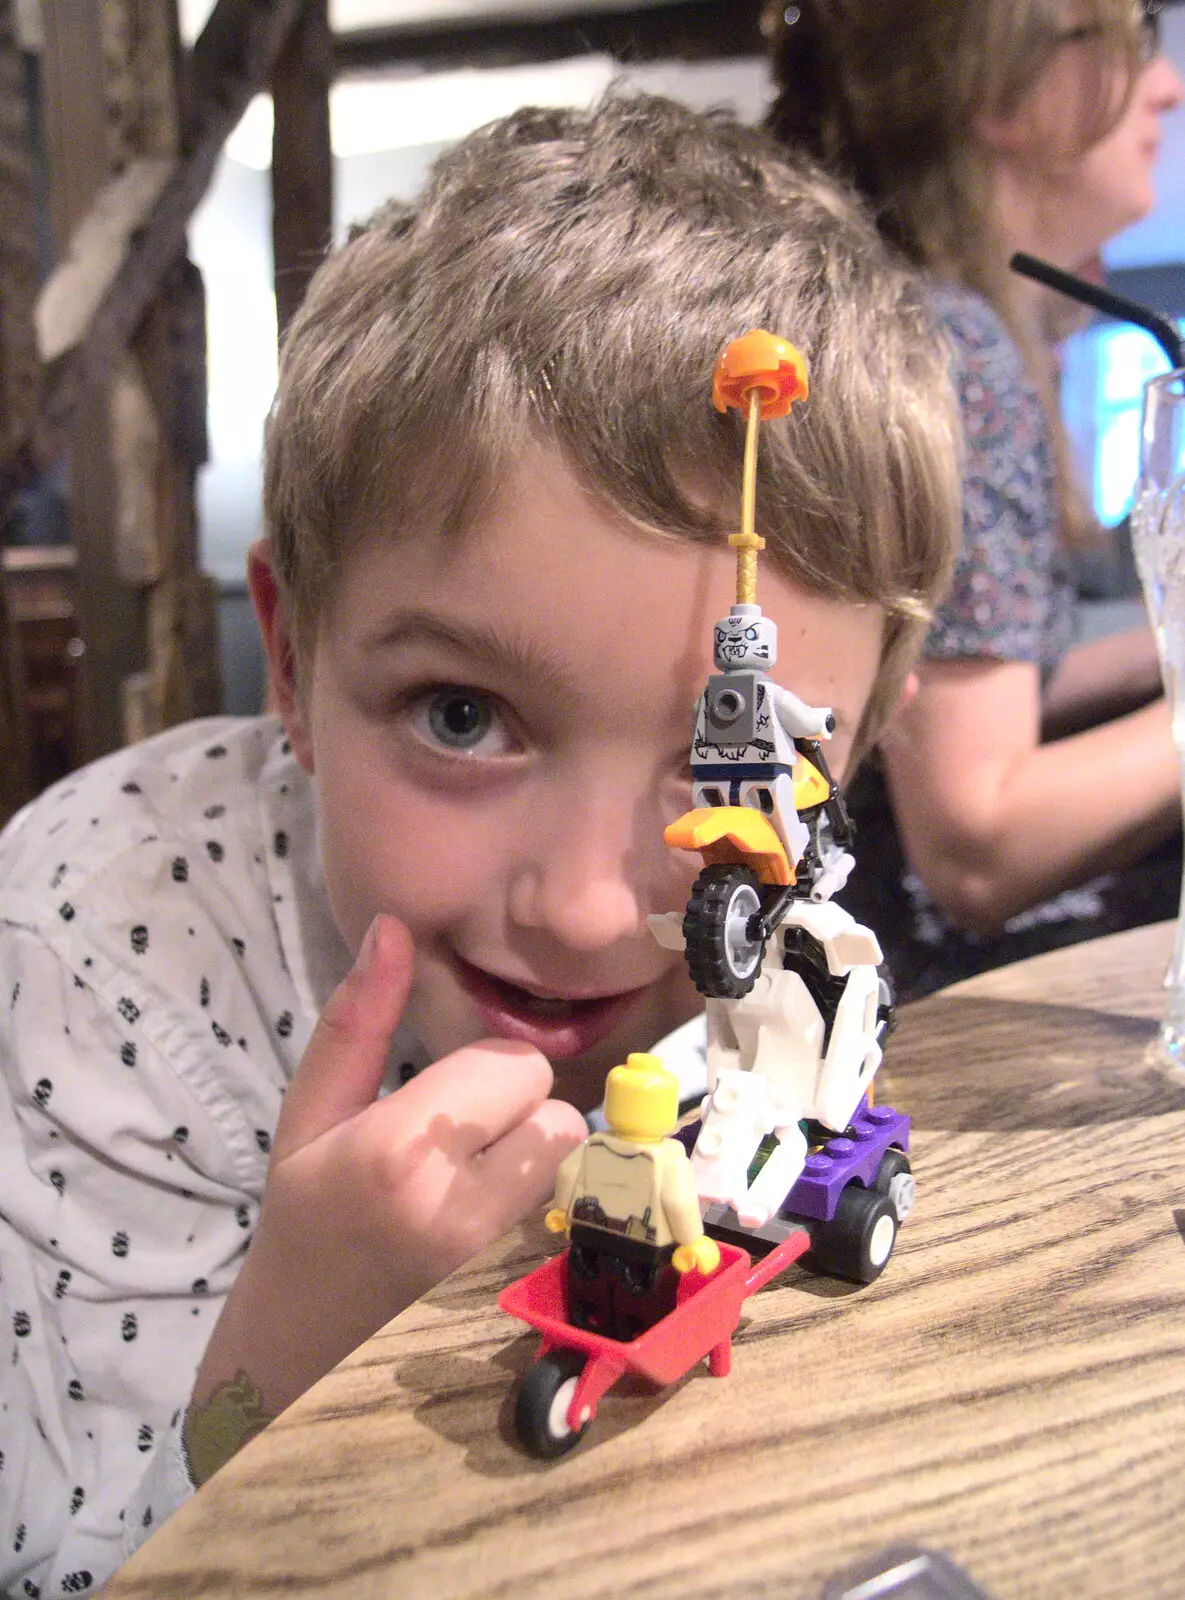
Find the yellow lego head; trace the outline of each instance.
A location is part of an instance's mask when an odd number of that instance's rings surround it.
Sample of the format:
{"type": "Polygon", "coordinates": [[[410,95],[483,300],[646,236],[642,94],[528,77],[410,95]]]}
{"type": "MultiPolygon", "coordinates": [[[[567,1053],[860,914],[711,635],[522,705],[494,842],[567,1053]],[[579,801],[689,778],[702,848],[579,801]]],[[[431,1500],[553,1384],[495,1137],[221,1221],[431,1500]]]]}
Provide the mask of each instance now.
{"type": "Polygon", "coordinates": [[[604,1114],[610,1130],[619,1137],[644,1141],[661,1139],[673,1131],[678,1121],[679,1081],[655,1056],[643,1053],[630,1053],[625,1064],[613,1068],[607,1076],[604,1103],[604,1114]]]}

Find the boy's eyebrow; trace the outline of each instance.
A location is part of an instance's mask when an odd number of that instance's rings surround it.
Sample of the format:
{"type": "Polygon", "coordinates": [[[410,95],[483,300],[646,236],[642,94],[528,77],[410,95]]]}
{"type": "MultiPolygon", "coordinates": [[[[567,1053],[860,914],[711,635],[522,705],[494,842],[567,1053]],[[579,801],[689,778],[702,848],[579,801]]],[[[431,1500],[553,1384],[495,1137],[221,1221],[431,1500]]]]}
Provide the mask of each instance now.
{"type": "Polygon", "coordinates": [[[556,692],[569,691],[578,685],[580,675],[547,654],[537,641],[516,633],[508,633],[491,624],[450,619],[422,610],[406,610],[393,613],[362,639],[362,649],[368,654],[417,645],[437,646],[469,658],[487,668],[491,667],[556,692]]]}

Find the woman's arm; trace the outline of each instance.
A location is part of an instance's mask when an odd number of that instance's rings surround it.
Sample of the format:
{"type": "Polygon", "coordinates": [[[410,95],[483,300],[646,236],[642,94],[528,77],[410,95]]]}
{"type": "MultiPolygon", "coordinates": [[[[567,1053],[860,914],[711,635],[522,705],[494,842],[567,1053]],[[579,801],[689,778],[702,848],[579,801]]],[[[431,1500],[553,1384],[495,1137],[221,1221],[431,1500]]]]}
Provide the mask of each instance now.
{"type": "Polygon", "coordinates": [[[1092,876],[1131,863],[1173,834],[1181,819],[1179,777],[1166,702],[1161,698],[1133,713],[1055,742],[1040,744],[1041,706],[1038,669],[1032,663],[969,659],[923,662],[918,693],[883,740],[884,762],[906,854],[938,904],[962,927],[995,934],[1012,915],[1092,876]]]}
{"type": "Polygon", "coordinates": [[[1064,656],[1042,696],[1042,730],[1045,738],[1058,738],[1124,714],[1150,702],[1162,693],[1159,665],[1152,630],[1146,625],[1126,631],[1110,634],[1074,648],[1064,656]]]}

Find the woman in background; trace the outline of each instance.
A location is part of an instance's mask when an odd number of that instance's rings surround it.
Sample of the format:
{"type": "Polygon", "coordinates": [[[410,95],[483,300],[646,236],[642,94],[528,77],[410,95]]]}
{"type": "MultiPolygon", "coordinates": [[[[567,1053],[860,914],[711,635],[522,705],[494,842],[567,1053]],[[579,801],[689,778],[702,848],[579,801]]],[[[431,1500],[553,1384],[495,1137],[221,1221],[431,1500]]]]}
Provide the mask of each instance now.
{"type": "Polygon", "coordinates": [[[772,132],[847,176],[870,200],[885,235],[933,276],[932,302],[950,343],[965,430],[964,547],[948,601],[935,617],[913,697],[854,793],[860,865],[846,899],[878,931],[905,997],[1049,946],[1175,914],[1179,882],[1180,780],[1149,629],[1077,645],[1070,554],[1097,533],[1071,482],[1057,400],[1047,292],[1008,272],[1009,257],[1022,249],[1074,272],[1097,260],[1102,244],[1150,210],[1161,118],[1181,102],[1183,84],[1159,45],[1159,4],[1114,0],[803,0],[767,14],[779,93],[769,119],[772,132]]]}

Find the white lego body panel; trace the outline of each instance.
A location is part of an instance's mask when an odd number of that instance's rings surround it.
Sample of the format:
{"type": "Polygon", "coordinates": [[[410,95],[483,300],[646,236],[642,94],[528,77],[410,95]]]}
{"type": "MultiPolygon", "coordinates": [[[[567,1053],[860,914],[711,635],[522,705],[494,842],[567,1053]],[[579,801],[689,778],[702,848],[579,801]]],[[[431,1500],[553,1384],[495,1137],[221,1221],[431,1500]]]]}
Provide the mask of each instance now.
{"type": "Polygon", "coordinates": [[[807,1150],[798,1122],[812,1118],[837,1131],[846,1127],[882,1061],[878,1030],[880,946],[874,935],[836,904],[795,903],[771,942],[754,988],[741,999],[707,1001],[707,1062],[709,1093],[703,1105],[703,1124],[692,1159],[701,1200],[731,1204],[745,1226],[761,1226],[774,1212],[801,1173],[807,1150]],[[825,1045],[826,1021],[802,976],[783,966],[785,930],[801,927],[823,948],[830,976],[846,980],[825,1045]],[[773,1132],[780,1142],[750,1189],[746,1171],[762,1138],[773,1132]]]}

